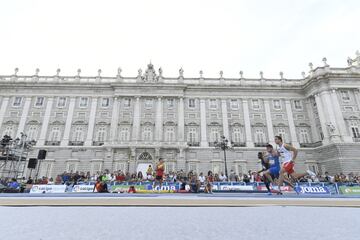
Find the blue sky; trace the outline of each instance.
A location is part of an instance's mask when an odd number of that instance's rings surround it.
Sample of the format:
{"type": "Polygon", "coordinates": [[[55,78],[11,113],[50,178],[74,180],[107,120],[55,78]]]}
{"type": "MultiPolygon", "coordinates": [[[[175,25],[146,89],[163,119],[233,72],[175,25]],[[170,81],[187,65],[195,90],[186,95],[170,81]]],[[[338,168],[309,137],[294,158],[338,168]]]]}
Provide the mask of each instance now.
{"type": "Polygon", "coordinates": [[[313,62],[314,66],[322,65],[322,58],[327,57],[329,64],[334,67],[344,67],[348,56],[354,57],[355,50],[360,50],[360,32],[358,27],[360,16],[360,1],[352,0],[301,0],[254,0],[250,1],[232,0],[213,1],[209,0],[152,0],[110,1],[70,0],[52,1],[13,0],[0,2],[0,75],[12,74],[15,67],[20,67],[19,74],[30,75],[34,74],[36,68],[40,68],[40,75],[54,75],[57,68],[61,68],[61,75],[75,75],[78,68],[82,68],[82,75],[95,76],[100,67],[104,76],[116,76],[117,67],[121,66],[124,76],[136,76],[138,68],[144,69],[151,59],[156,68],[162,67],[164,76],[177,77],[179,68],[183,67],[185,77],[198,77],[200,69],[204,71],[204,77],[218,77],[220,69],[224,71],[224,77],[238,77],[240,69],[244,72],[243,76],[257,78],[261,70],[267,78],[278,78],[281,70],[287,78],[300,78],[302,71],[309,72],[308,63],[313,62]]]}

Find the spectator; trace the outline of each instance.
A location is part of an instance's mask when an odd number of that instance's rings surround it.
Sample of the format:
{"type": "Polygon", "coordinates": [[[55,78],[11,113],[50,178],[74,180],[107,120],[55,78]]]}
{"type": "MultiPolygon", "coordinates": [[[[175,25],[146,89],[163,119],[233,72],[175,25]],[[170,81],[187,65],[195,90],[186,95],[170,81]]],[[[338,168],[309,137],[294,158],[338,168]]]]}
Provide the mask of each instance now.
{"type": "Polygon", "coordinates": [[[9,188],[14,189],[20,189],[20,185],[15,178],[12,178],[10,183],[8,185],[9,188]]]}
{"type": "Polygon", "coordinates": [[[201,185],[204,185],[205,183],[205,179],[206,181],[205,175],[204,177],[202,172],[201,172],[198,178],[199,181],[201,185]]]}
{"type": "Polygon", "coordinates": [[[226,177],[222,171],[220,177],[219,175],[219,180],[222,182],[226,182],[227,180],[227,175],[226,177]]]}
{"type": "Polygon", "coordinates": [[[236,176],[234,170],[232,170],[230,171],[229,180],[232,182],[236,182],[236,176]]]}
{"type": "Polygon", "coordinates": [[[143,180],[143,175],[141,171],[139,171],[137,177],[138,180],[141,181],[143,180]]]}

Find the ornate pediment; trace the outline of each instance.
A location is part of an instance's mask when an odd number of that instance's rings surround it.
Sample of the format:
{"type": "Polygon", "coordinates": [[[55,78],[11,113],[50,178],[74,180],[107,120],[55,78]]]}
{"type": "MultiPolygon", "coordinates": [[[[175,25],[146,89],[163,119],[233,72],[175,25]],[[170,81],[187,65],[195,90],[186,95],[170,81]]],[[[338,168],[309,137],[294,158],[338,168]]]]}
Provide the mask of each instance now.
{"type": "Polygon", "coordinates": [[[153,64],[149,63],[147,66],[147,68],[143,74],[141,69],[138,70],[138,77],[137,75],[138,81],[140,81],[148,83],[154,83],[159,82],[162,78],[162,70],[160,67],[157,74],[154,68],[153,64]]]}

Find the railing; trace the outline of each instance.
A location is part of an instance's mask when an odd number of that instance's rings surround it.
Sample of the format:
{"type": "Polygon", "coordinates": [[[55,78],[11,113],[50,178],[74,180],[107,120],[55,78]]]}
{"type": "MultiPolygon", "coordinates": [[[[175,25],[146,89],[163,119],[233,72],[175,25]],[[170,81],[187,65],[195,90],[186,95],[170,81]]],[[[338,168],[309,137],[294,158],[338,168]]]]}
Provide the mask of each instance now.
{"type": "Polygon", "coordinates": [[[84,142],[80,141],[70,141],[69,144],[71,146],[83,146],[84,144],[84,142]]]}
{"type": "Polygon", "coordinates": [[[360,142],[360,138],[353,138],[353,141],[356,142],[360,142]]]}
{"type": "Polygon", "coordinates": [[[230,144],[234,147],[246,147],[246,143],[242,142],[233,142],[230,144]]]}
{"type": "Polygon", "coordinates": [[[317,147],[322,146],[322,142],[320,140],[319,142],[311,143],[300,143],[300,147],[305,148],[313,148],[317,147]]]}
{"type": "Polygon", "coordinates": [[[188,146],[192,146],[196,147],[200,146],[200,143],[198,142],[188,142],[188,144],[187,142],[188,146]]]}
{"type": "Polygon", "coordinates": [[[100,146],[104,145],[104,142],[98,141],[93,141],[93,146],[100,146]]]}
{"type": "Polygon", "coordinates": [[[254,143],[255,147],[266,147],[267,143],[255,143],[255,145],[254,143]]]}
{"type": "Polygon", "coordinates": [[[60,145],[60,141],[47,141],[46,140],[45,145],[52,146],[59,146],[60,145]]]}

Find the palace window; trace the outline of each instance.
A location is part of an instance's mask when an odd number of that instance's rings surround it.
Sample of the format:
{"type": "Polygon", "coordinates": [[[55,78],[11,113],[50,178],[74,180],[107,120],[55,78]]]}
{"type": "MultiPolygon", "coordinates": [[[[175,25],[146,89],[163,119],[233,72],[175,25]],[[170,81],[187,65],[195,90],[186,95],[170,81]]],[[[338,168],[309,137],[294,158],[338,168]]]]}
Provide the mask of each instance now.
{"type": "Polygon", "coordinates": [[[152,128],[150,126],[146,126],[145,128],[144,126],[143,133],[143,140],[146,141],[152,141],[152,128]]]}
{"type": "Polygon", "coordinates": [[[96,141],[100,142],[104,142],[106,138],[106,127],[99,127],[98,132],[97,130],[97,134],[96,141]]]}
{"type": "Polygon", "coordinates": [[[265,143],[266,141],[264,131],[261,129],[256,129],[255,134],[255,139],[256,143],[265,143]]]}
{"type": "Polygon", "coordinates": [[[210,142],[214,142],[219,140],[220,138],[220,132],[218,128],[211,128],[210,137],[210,142]]]}
{"type": "Polygon", "coordinates": [[[305,129],[301,129],[300,132],[300,142],[303,143],[309,143],[309,138],[308,131],[305,129]]]}
{"type": "Polygon", "coordinates": [[[233,142],[238,143],[242,142],[242,136],[241,129],[237,127],[235,128],[233,128],[233,132],[232,137],[233,142]]]}
{"type": "Polygon", "coordinates": [[[53,127],[50,134],[50,141],[56,142],[54,141],[60,141],[60,128],[58,127],[53,127]]]}
{"type": "Polygon", "coordinates": [[[109,107],[110,99],[108,98],[102,98],[102,100],[101,104],[102,108],[104,108],[109,107]]]}
{"type": "Polygon", "coordinates": [[[120,141],[128,141],[129,139],[129,134],[130,136],[129,132],[129,128],[127,127],[122,127],[120,131],[120,141]]]}
{"type": "Polygon", "coordinates": [[[125,98],[124,101],[123,105],[124,103],[124,107],[127,107],[125,108],[130,107],[131,103],[131,99],[129,98],[125,98]]]}
{"type": "Polygon", "coordinates": [[[83,130],[83,128],[81,127],[76,127],[75,130],[73,140],[75,142],[82,142],[84,138],[83,133],[84,135],[83,130]]]}
{"type": "Polygon", "coordinates": [[[349,91],[345,90],[342,90],[340,91],[342,99],[344,102],[349,102],[350,100],[350,96],[349,91]]]}
{"type": "Polygon", "coordinates": [[[238,100],[236,99],[231,99],[231,106],[230,104],[231,108],[231,109],[235,110],[239,108],[238,100]]]}
{"type": "Polygon", "coordinates": [[[22,97],[15,97],[13,104],[14,107],[19,107],[20,106],[22,101],[22,97]]]}
{"type": "Polygon", "coordinates": [[[353,137],[354,138],[360,138],[360,134],[358,124],[356,122],[352,122],[350,128],[351,126],[351,130],[353,137]]]}
{"type": "Polygon", "coordinates": [[[188,142],[195,142],[199,141],[197,139],[197,132],[196,128],[189,128],[188,135],[188,142]]]}
{"type": "Polygon", "coordinates": [[[284,129],[278,129],[278,131],[277,135],[281,137],[283,140],[283,142],[286,142],[286,137],[285,139],[286,134],[284,129]]]}
{"type": "Polygon", "coordinates": [[[42,107],[44,103],[44,97],[37,97],[35,103],[35,107],[42,107]]]}
{"type": "Polygon", "coordinates": [[[27,136],[29,140],[35,140],[37,139],[37,135],[38,131],[37,126],[30,126],[28,132],[27,131],[27,136]]]}
{"type": "Polygon", "coordinates": [[[58,97],[57,106],[58,107],[60,108],[65,107],[66,103],[66,97],[58,97]]]}
{"type": "Polygon", "coordinates": [[[217,100],[215,99],[210,99],[210,105],[209,103],[210,107],[209,105],[210,109],[217,109],[217,100]]]}
{"type": "Polygon", "coordinates": [[[4,131],[2,136],[1,137],[5,136],[6,135],[12,137],[13,137],[14,133],[14,130],[12,126],[8,126],[4,129],[6,130],[4,131]]]}
{"type": "Polygon", "coordinates": [[[153,104],[153,100],[151,99],[145,99],[145,108],[152,108],[153,104]]]}
{"type": "Polygon", "coordinates": [[[175,141],[175,128],[171,126],[172,127],[167,127],[165,133],[165,139],[166,141],[171,142],[175,141]]]}
{"type": "Polygon", "coordinates": [[[260,108],[259,101],[258,99],[253,99],[252,101],[252,105],[253,109],[259,109],[260,108]]]}
{"type": "Polygon", "coordinates": [[[302,109],[302,104],[300,100],[294,100],[294,103],[295,109],[300,110],[302,109]]]}
{"type": "Polygon", "coordinates": [[[280,110],[281,108],[281,104],[280,100],[273,100],[273,108],[277,110],[280,110]]]}
{"type": "Polygon", "coordinates": [[[174,106],[174,99],[167,99],[167,107],[169,108],[173,108],[174,106]]]}
{"type": "Polygon", "coordinates": [[[86,97],[81,97],[79,102],[79,106],[80,108],[84,108],[88,106],[88,98],[86,97]]]}
{"type": "Polygon", "coordinates": [[[195,99],[189,99],[188,102],[188,107],[191,108],[195,108],[195,99]]]}

